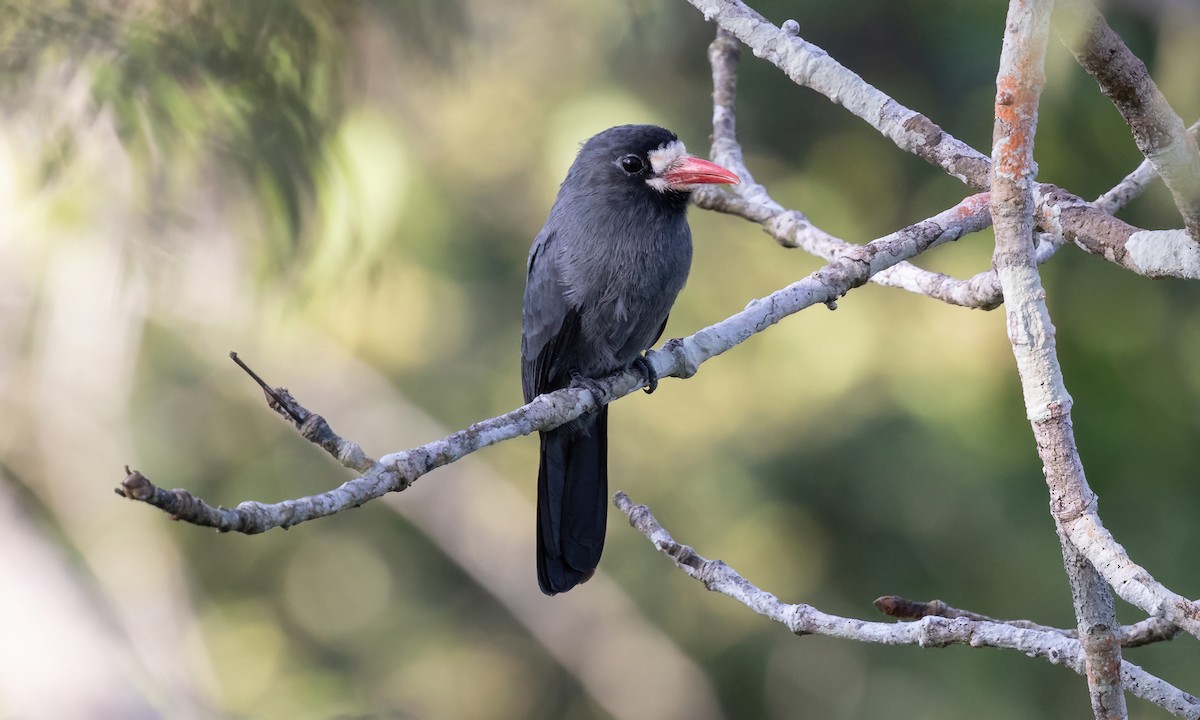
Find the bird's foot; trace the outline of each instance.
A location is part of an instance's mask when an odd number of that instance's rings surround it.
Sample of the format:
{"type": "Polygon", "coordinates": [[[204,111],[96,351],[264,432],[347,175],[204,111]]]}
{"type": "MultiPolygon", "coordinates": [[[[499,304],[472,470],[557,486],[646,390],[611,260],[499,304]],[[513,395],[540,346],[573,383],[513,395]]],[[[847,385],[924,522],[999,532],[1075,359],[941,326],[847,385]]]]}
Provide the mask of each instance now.
{"type": "Polygon", "coordinates": [[[598,380],[584,376],[579,371],[572,371],[569,387],[579,389],[585,389],[591,393],[597,404],[603,404],[604,400],[609,394],[598,380]]]}
{"type": "Polygon", "coordinates": [[[644,356],[638,356],[631,365],[631,368],[639,370],[643,373],[646,381],[643,389],[648,394],[652,394],[657,388],[659,378],[648,359],[644,356]]]}

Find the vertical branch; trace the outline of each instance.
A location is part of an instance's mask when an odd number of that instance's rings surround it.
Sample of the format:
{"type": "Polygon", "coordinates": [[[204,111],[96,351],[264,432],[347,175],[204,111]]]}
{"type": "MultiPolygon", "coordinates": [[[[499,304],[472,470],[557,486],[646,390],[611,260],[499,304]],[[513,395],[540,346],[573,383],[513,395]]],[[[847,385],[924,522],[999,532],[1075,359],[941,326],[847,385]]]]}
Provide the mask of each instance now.
{"type": "MultiPolygon", "coordinates": [[[[1096,498],[1088,486],[1074,440],[1070,417],[1071,399],[1067,393],[1055,350],[1055,338],[1034,256],[1033,225],[1035,167],[1033,153],[1039,97],[1044,83],[1044,57],[1053,0],[1011,0],[997,78],[991,204],[996,237],[994,263],[1004,295],[1008,330],[1023,389],[1025,403],[1049,487],[1051,504],[1060,529],[1065,519],[1095,512],[1096,498]]],[[[1061,532],[1065,568],[1071,587],[1093,710],[1097,719],[1114,719],[1127,717],[1120,676],[1121,654],[1112,597],[1106,582],[1061,532]]]]}
{"type": "Polygon", "coordinates": [[[1127,47],[1089,0],[1061,0],[1053,18],[1056,31],[1083,69],[1093,76],[1106,96],[1110,98],[1129,127],[1138,148],[1150,162],[1170,191],[1193,241],[1200,242],[1200,150],[1180,117],[1172,108],[1152,78],[1144,63],[1127,47]]]}

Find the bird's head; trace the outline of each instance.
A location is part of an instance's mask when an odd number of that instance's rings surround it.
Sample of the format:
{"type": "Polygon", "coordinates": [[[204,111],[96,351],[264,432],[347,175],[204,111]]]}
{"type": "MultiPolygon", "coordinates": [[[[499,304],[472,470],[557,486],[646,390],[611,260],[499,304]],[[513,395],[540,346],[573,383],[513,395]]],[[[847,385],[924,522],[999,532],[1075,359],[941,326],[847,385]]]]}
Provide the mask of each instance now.
{"type": "Polygon", "coordinates": [[[594,190],[604,189],[647,196],[674,205],[684,206],[693,190],[704,184],[735,184],[740,181],[736,174],[717,164],[689,155],[681,141],[671,131],[652,125],[623,125],[602,132],[585,142],[568,176],[568,182],[578,182],[594,190]]]}

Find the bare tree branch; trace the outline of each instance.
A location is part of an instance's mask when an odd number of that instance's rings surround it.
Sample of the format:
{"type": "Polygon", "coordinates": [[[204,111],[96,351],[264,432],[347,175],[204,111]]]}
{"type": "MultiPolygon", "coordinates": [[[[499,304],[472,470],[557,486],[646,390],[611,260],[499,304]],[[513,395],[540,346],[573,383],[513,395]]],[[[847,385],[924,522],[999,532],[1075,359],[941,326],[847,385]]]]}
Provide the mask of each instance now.
{"type": "Polygon", "coordinates": [[[1171,192],[1191,239],[1200,243],[1200,149],[1150,75],[1145,65],[1111,28],[1089,0],[1060,0],[1054,15],[1055,30],[1081,66],[1093,77],[1121,114],[1131,131],[1137,147],[1153,166],[1171,192]]]}
{"type": "Polygon", "coordinates": [[[988,190],[990,163],[986,156],[945,132],[925,116],[902,105],[829,56],[825,51],[790,32],[775,26],[740,0],[687,0],[711,20],[746,44],[756,55],[775,65],[797,84],[817,91],[865,121],[901,148],[944,170],[953,177],[978,190],[988,190]]]}
{"type": "Polygon", "coordinates": [[[1093,206],[1080,198],[1052,185],[1043,184],[1038,187],[1042,201],[1038,220],[1042,227],[1061,236],[1087,252],[1101,256],[1115,264],[1150,278],[1175,277],[1194,279],[1200,278],[1200,249],[1185,230],[1141,230],[1118,219],[1105,215],[1106,220],[1099,223],[1093,206]]]}
{"type": "MultiPolygon", "coordinates": [[[[802,212],[785,208],[773,199],[765,187],[755,181],[746,164],[736,133],[736,87],[740,48],[736,39],[726,30],[718,29],[717,36],[709,47],[708,53],[713,75],[713,140],[711,155],[715,161],[729,168],[739,175],[741,183],[730,192],[707,187],[694,194],[694,202],[699,207],[737,215],[760,225],[784,247],[799,247],[814,255],[831,261],[854,246],[814,226],[802,212]]],[[[895,287],[961,306],[991,309],[998,306],[1000,298],[998,286],[984,281],[974,283],[958,281],[945,275],[924,270],[904,261],[873,276],[870,281],[881,285],[895,287]]]]}
{"type": "MultiPolygon", "coordinates": [[[[992,166],[988,157],[950,135],[925,116],[899,103],[829,56],[825,51],[788,31],[775,26],[740,0],[687,0],[707,17],[751,48],[754,54],[777,66],[797,84],[811,88],[861,118],[903,150],[916,155],[979,191],[990,188],[992,166]]],[[[1072,212],[1062,215],[1057,224],[1045,230],[1071,236],[1080,247],[1149,277],[1169,276],[1200,280],[1200,253],[1187,254],[1178,247],[1180,231],[1144,231],[1118,220],[1067,192],[1054,198],[1066,197],[1072,204],[1072,212]],[[1096,249],[1110,243],[1118,244],[1110,252],[1096,249]]],[[[1052,185],[1043,190],[1038,186],[1039,220],[1058,217],[1058,208],[1050,202],[1052,185]]]]}
{"type": "MultiPolygon", "coordinates": [[[[829,260],[846,251],[850,244],[812,225],[802,211],[786,209],[774,200],[748,169],[736,133],[736,85],[740,48],[733,35],[721,27],[708,52],[713,74],[713,159],[734,170],[743,180],[732,192],[707,187],[693,196],[698,207],[737,215],[760,225],[785,247],[797,247],[829,260]]],[[[1139,229],[1111,218],[1099,224],[1093,222],[1096,216],[1088,203],[1051,185],[1039,185],[1041,205],[1045,210],[1042,225],[1083,248],[1149,277],[1178,274],[1177,268],[1197,265],[1187,256],[1193,250],[1191,241],[1181,242],[1172,231],[1147,232],[1128,249],[1129,240],[1139,229]],[[1079,233],[1080,228],[1092,228],[1091,232],[1079,233]],[[1061,219],[1064,213],[1069,217],[1065,224],[1061,219]]],[[[872,277],[873,283],[899,288],[959,306],[991,310],[1003,302],[995,270],[987,270],[963,281],[903,262],[872,277]]],[[[1156,172],[1148,160],[1097,202],[1096,206],[1110,215],[1143,191],[1156,172]]],[[[1037,249],[1037,263],[1045,263],[1060,245],[1051,234],[1040,234],[1037,249]]],[[[785,33],[791,29],[785,22],[785,33]]]]}
{"type": "MultiPolygon", "coordinates": [[[[722,561],[703,558],[693,548],[676,542],[658,522],[646,506],[633,503],[625,493],[617,491],[613,502],[629,519],[631,525],[649,539],[659,551],[671,558],[678,567],[709,590],[731,597],[757,613],[782,624],[797,635],[816,634],[868,643],[939,648],[954,644],[1014,650],[1067,667],[1084,675],[1086,662],[1078,641],[1057,633],[962,617],[951,619],[931,615],[914,622],[890,623],[874,622],[831,615],[805,604],[786,604],[770,593],[757,587],[722,561]]],[[[1129,692],[1179,717],[1200,719],[1200,700],[1127,661],[1121,661],[1119,669],[1122,682],[1129,692]]]]}
{"type": "MultiPolygon", "coordinates": [[[[1159,176],[1151,160],[1146,159],[1133,171],[1114,187],[1097,198],[1092,204],[1107,213],[1114,214],[1145,191],[1153,180],[1159,176]]],[[[1200,120],[1188,127],[1188,132],[1194,142],[1200,127],[1200,120]]]]}
{"type": "MultiPolygon", "coordinates": [[[[1053,0],[1010,0],[998,73],[993,148],[992,212],[996,238],[994,264],[1003,290],[1010,338],[1035,435],[1040,428],[1051,433],[1069,431],[1069,410],[1063,410],[1059,424],[1039,423],[1041,415],[1055,416],[1055,408],[1070,407],[1054,348],[1054,332],[1033,254],[1034,168],[1033,151],[1040,94],[1045,82],[1044,59],[1053,0]]],[[[1102,577],[1061,533],[1064,561],[1075,609],[1093,711],[1097,720],[1119,720],[1127,717],[1121,682],[1121,647],[1116,634],[1117,622],[1111,594],[1102,577]]],[[[1077,454],[1065,459],[1048,454],[1050,445],[1037,438],[1052,496],[1090,494],[1077,454]]]]}
{"type": "MultiPolygon", "coordinates": [[[[970,620],[1006,624],[1014,627],[1058,634],[1070,638],[1078,638],[1078,631],[1074,629],[1057,628],[1040,624],[1027,620],[1001,620],[979,613],[953,607],[941,600],[923,601],[914,601],[894,595],[878,597],[873,604],[881,613],[900,620],[916,620],[930,615],[952,619],[965,618],[970,620]]],[[[1181,632],[1178,627],[1162,618],[1155,617],[1146,619],[1138,623],[1118,628],[1122,647],[1137,647],[1174,639],[1181,632]]]]}
{"type": "MultiPolygon", "coordinates": [[[[743,311],[646,356],[659,377],[692,377],[699,365],[796,312],[816,304],[828,304],[869,280],[964,306],[991,309],[1003,301],[1027,409],[1044,468],[1078,623],[1076,632],[1023,621],[999,621],[938,603],[905,605],[897,599],[881,599],[892,616],[920,617],[915,623],[874,623],[828,615],[804,605],[784,605],[720,562],[708,561],[673,541],[643,506],[635,506],[620,492],[615,501],[635,525],[692,576],[801,634],[815,633],[867,642],[941,647],[956,643],[1012,649],[1065,665],[1086,676],[1096,718],[1126,718],[1124,689],[1182,716],[1200,718],[1200,701],[1122,659],[1121,648],[1173,638],[1181,628],[1200,638],[1200,608],[1163,586],[1130,559],[1099,521],[1096,497],[1087,484],[1071,427],[1071,399],[1064,386],[1037,266],[1066,241],[1143,275],[1200,278],[1200,154],[1138,61],[1088,6],[1088,39],[1072,49],[1125,115],[1148,161],[1093,205],[1055,186],[1037,183],[1032,151],[1051,0],[1012,0],[998,80],[995,142],[990,159],[885,94],[798,36],[794,20],[775,27],[739,0],[688,0],[721,27],[709,50],[714,82],[713,158],[737,172],[744,182],[732,193],[707,188],[693,196],[697,206],[738,215],[757,223],[785,246],[802,248],[831,262],[814,274],[751,304],[743,311]],[[801,211],[784,208],[750,174],[736,136],[735,102],[738,55],[737,37],[793,79],[841,104],[897,144],[975,188],[987,190],[934,217],[862,246],[845,242],[812,225],[801,211]],[[994,269],[961,281],[904,262],[929,248],[987,227],[996,218],[994,269]],[[1162,173],[1182,212],[1188,230],[1144,231],[1110,215],[1145,186],[1156,170],[1162,173]],[[1116,620],[1110,584],[1119,595],[1155,617],[1122,629],[1116,620]],[[1100,67],[1105,52],[1120,58],[1117,67],[1100,67]]],[[[599,380],[589,389],[572,387],[538,397],[531,403],[419,447],[373,459],[280,388],[273,388],[238,361],[262,385],[270,406],[294,424],[303,436],[361,475],[326,493],[275,503],[244,502],[232,509],[212,506],[184,490],[163,490],[129,467],[118,494],[153,505],[188,523],[251,534],[333,514],[406,488],[424,474],[492,444],[558,426],[638,389],[642,373],[623,371],[599,380]]]]}
{"type": "MultiPolygon", "coordinates": [[[[1144,231],[1109,216],[1142,192],[1157,173],[1149,160],[1092,204],[1052,185],[1038,184],[1039,224],[1051,232],[1040,234],[1036,260],[1042,265],[1060,246],[1053,238],[1062,238],[1146,277],[1200,277],[1200,254],[1189,237],[1179,231],[1144,231]]],[[[736,215],[759,224],[784,247],[799,247],[822,258],[833,259],[851,245],[812,225],[802,211],[788,210],[773,200],[766,188],[754,181],[736,138],[734,105],[739,47],[729,33],[722,28],[708,50],[714,78],[714,127],[713,158],[738,173],[744,181],[731,192],[709,187],[696,193],[694,201],[700,207],[736,215]]],[[[906,261],[874,276],[872,282],[917,293],[954,305],[989,310],[998,307],[1003,300],[994,270],[988,270],[964,281],[916,267],[906,261]]],[[[1199,122],[1190,128],[1194,134],[1199,122]]]]}
{"type": "MultiPolygon", "coordinates": [[[[738,0],[688,0],[714,22],[751,47],[754,52],[784,70],[796,82],[816,89],[845,105],[875,127],[903,128],[904,122],[895,120],[897,106],[901,116],[912,120],[915,114],[899,105],[832,60],[818,48],[772,25],[738,0]],[[885,109],[889,121],[880,120],[885,109]]],[[[1064,502],[1061,498],[1052,503],[1056,519],[1067,527],[1069,536],[1121,597],[1153,616],[1161,614],[1191,634],[1200,636],[1200,612],[1191,602],[1161,585],[1146,571],[1131,560],[1102,525],[1087,502],[1064,502]]],[[[1155,233],[1138,230],[1081,201],[1067,212],[1059,231],[1081,244],[1093,234],[1076,231],[1084,220],[1106,230],[1114,227],[1113,237],[1102,235],[1096,244],[1102,248],[1106,240],[1121,251],[1105,254],[1111,259],[1125,262],[1127,267],[1148,274],[1200,278],[1200,265],[1184,253],[1154,253],[1149,249],[1162,247],[1152,240],[1155,233]]],[[[970,148],[947,139],[940,130],[930,134],[924,157],[953,173],[959,171],[967,182],[987,182],[981,168],[990,171],[991,163],[985,157],[982,165],[971,161],[970,148]]],[[[1046,203],[1039,215],[1046,222],[1055,217],[1055,206],[1046,203]]],[[[915,138],[904,136],[896,143],[906,150],[918,144],[915,138]]],[[[912,127],[936,127],[931,123],[915,120],[912,127]]],[[[1045,186],[1046,192],[1055,192],[1054,186],[1045,186]]],[[[1043,186],[1033,184],[1039,194],[1043,186]]],[[[1060,404],[1055,412],[1065,410],[1060,404]]],[[[1042,328],[1053,328],[1048,322],[1042,328]]]]}
{"type": "MultiPolygon", "coordinates": [[[[759,224],[785,247],[797,247],[831,261],[855,246],[812,225],[804,214],[797,210],[788,210],[774,200],[764,186],[756,182],[746,164],[736,133],[736,84],[740,47],[729,31],[718,29],[717,36],[709,47],[708,56],[712,66],[714,87],[713,143],[711,153],[713,159],[736,172],[743,181],[729,192],[715,188],[704,188],[694,194],[694,201],[698,207],[736,215],[759,224]]],[[[1000,306],[1002,298],[994,271],[988,270],[966,280],[959,280],[943,274],[922,269],[908,262],[903,262],[872,276],[871,281],[884,286],[895,287],[960,306],[990,310],[1000,306]]],[[[1046,233],[1038,247],[1038,263],[1047,262],[1061,243],[1046,233]]]]}
{"type": "MultiPolygon", "coordinates": [[[[537,431],[551,429],[639,389],[645,383],[641,371],[627,370],[596,381],[604,397],[598,399],[587,389],[572,387],[542,395],[526,405],[498,417],[485,420],[426,445],[382,457],[377,461],[351,449],[359,446],[336,435],[323,420],[298,404],[280,414],[306,418],[299,426],[305,437],[317,443],[344,465],[365,473],[326,493],[270,504],[246,500],[234,508],[214,507],[183,489],[163,490],[138,471],[129,469],[117,494],[155,506],[179,520],[220,530],[254,534],[330,515],[408,487],[421,476],[480,449],[537,431]]],[[[664,349],[646,354],[658,377],[692,377],[702,363],[730,349],[794,313],[817,304],[829,304],[885,268],[987,225],[987,193],[970,196],[943,213],[861,246],[853,246],[845,255],[806,278],[751,303],[742,311],[688,337],[666,343],[664,349]]]]}

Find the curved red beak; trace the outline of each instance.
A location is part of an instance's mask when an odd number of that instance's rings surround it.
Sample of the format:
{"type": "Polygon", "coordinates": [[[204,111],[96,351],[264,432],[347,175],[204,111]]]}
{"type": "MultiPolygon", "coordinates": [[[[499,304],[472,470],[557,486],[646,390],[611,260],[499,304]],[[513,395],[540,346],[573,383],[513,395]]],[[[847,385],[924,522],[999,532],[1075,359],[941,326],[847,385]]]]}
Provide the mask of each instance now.
{"type": "Polygon", "coordinates": [[[684,155],[670,165],[661,177],[667,182],[668,187],[674,190],[689,190],[693,185],[708,184],[737,184],[740,180],[735,173],[715,163],[688,155],[684,155]]]}

